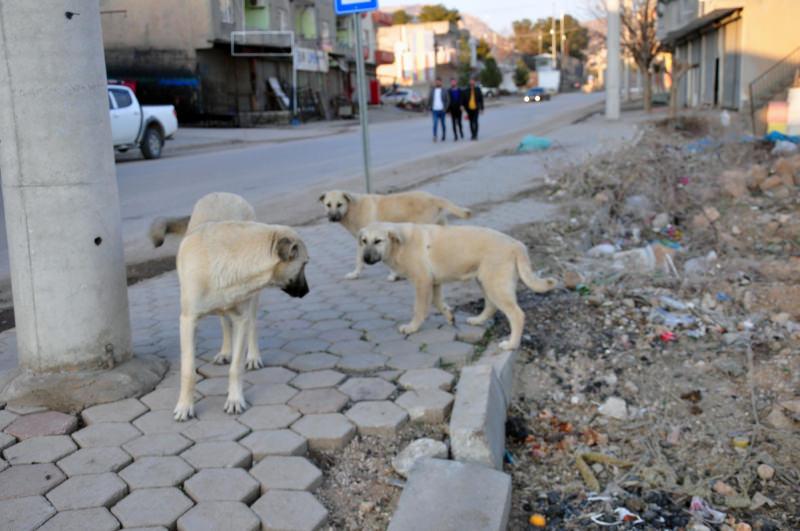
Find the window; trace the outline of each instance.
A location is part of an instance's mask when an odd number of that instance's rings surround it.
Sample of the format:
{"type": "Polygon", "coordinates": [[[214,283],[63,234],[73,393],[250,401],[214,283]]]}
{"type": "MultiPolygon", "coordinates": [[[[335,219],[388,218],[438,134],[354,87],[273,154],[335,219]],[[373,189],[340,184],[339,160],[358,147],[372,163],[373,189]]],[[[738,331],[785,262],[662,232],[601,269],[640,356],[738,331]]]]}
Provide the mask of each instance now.
{"type": "Polygon", "coordinates": [[[109,109],[112,110],[113,108],[113,102],[110,94],[108,94],[108,99],[109,109]]]}
{"type": "Polygon", "coordinates": [[[113,95],[119,109],[128,107],[133,104],[132,98],[129,92],[123,89],[109,89],[113,95]]]}
{"type": "Polygon", "coordinates": [[[289,27],[288,20],[288,15],[287,10],[279,8],[277,11],[278,29],[281,31],[287,31],[289,27]]]}
{"type": "Polygon", "coordinates": [[[321,21],[321,39],[324,44],[330,44],[330,26],[328,21],[321,21]]]}

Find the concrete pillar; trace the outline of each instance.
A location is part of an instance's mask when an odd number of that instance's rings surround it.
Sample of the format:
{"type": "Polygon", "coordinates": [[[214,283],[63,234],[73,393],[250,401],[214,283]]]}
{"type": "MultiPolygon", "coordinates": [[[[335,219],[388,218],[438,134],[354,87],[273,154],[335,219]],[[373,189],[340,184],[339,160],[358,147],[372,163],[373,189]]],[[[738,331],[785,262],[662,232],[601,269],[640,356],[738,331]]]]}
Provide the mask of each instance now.
{"type": "Polygon", "coordinates": [[[131,357],[131,337],[117,184],[112,147],[99,7],[98,0],[71,0],[67,2],[40,2],[18,1],[0,2],[0,163],[7,230],[20,367],[37,373],[113,367],[131,357]]]}
{"type": "Polygon", "coordinates": [[[620,117],[620,0],[606,0],[608,16],[607,43],[607,70],[605,83],[606,91],[606,118],[610,120],[618,120],[620,117]]]}

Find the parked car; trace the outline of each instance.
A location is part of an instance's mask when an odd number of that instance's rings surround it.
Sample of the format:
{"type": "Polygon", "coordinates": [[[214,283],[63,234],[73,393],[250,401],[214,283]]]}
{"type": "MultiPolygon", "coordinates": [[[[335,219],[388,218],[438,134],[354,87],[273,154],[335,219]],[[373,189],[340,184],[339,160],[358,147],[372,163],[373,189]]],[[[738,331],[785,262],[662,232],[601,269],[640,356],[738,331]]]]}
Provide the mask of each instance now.
{"type": "Polygon", "coordinates": [[[417,108],[423,106],[423,98],[418,92],[412,89],[404,88],[399,88],[397,89],[391,89],[381,97],[381,102],[385,104],[395,105],[406,108],[417,108]]]}
{"type": "Polygon", "coordinates": [[[490,97],[494,98],[499,96],[499,92],[498,88],[494,87],[487,87],[481,86],[482,93],[485,98],[490,98],[490,97]]]}
{"type": "Polygon", "coordinates": [[[540,87],[535,87],[528,90],[523,98],[524,102],[540,102],[546,100],[550,100],[550,95],[544,88],[540,87]]]}
{"type": "Polygon", "coordinates": [[[144,158],[153,159],[160,157],[165,140],[172,138],[178,129],[177,115],[173,105],[141,106],[135,94],[129,87],[121,85],[109,85],[107,89],[113,142],[114,149],[122,153],[133,148],[140,148],[144,158]]]}

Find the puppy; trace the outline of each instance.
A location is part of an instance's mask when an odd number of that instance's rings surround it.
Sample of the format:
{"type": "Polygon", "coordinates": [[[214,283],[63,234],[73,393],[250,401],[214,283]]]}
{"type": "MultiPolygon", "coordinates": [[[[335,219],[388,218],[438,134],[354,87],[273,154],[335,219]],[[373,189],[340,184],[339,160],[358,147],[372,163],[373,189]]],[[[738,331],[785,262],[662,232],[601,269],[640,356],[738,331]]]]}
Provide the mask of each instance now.
{"type": "MultiPolygon", "coordinates": [[[[449,201],[425,192],[408,192],[384,195],[372,194],[357,194],[335,190],[324,193],[319,199],[325,208],[329,221],[340,222],[355,238],[361,229],[374,222],[408,222],[446,225],[447,212],[465,220],[472,215],[469,209],[460,207],[449,201]]],[[[362,254],[359,250],[356,255],[356,269],[345,276],[346,280],[359,278],[363,268],[362,254]]],[[[396,276],[393,271],[389,276],[389,280],[395,280],[396,276]]]]}
{"type": "Polygon", "coordinates": [[[174,411],[174,418],[181,422],[194,415],[193,398],[195,383],[195,331],[198,318],[214,313],[231,320],[233,333],[228,395],[224,408],[227,413],[240,413],[247,407],[242,388],[243,350],[244,336],[252,324],[251,308],[253,296],[268,286],[278,287],[293,297],[303,297],[309,291],[304,272],[308,259],[307,249],[297,234],[289,227],[244,221],[206,222],[188,233],[181,243],[177,256],[177,269],[180,285],[181,312],[180,316],[181,380],[179,399],[174,411]]]}
{"type": "Polygon", "coordinates": [[[374,223],[359,231],[359,248],[365,262],[369,265],[382,261],[399,274],[405,276],[413,283],[415,290],[414,316],[411,322],[400,326],[399,331],[404,334],[415,333],[424,321],[432,302],[452,325],[453,321],[452,311],[442,300],[441,287],[443,283],[476,278],[483,291],[485,303],[482,313],[468,320],[469,324],[483,324],[499,308],[510,321],[511,335],[499,345],[502,350],[511,350],[519,347],[524,324],[524,313],[517,304],[516,289],[518,277],[534,292],[543,293],[553,289],[557,284],[555,279],[538,277],[532,272],[527,250],[522,243],[504,234],[490,229],[471,226],[451,226],[381,223],[374,223]]]}
{"type": "MultiPolygon", "coordinates": [[[[206,222],[233,221],[255,221],[256,217],[254,207],[241,196],[230,193],[218,192],[208,194],[197,201],[190,217],[164,218],[158,218],[151,224],[149,235],[155,247],[161,247],[169,233],[182,235],[195,229],[206,222]]],[[[256,326],[259,296],[256,292],[250,302],[250,318],[247,332],[248,340],[248,349],[246,363],[246,369],[257,369],[263,367],[258,342],[256,326]]],[[[221,315],[220,320],[222,331],[222,345],[220,351],[212,361],[217,364],[229,363],[231,357],[231,335],[232,323],[225,315],[221,315]]]]}

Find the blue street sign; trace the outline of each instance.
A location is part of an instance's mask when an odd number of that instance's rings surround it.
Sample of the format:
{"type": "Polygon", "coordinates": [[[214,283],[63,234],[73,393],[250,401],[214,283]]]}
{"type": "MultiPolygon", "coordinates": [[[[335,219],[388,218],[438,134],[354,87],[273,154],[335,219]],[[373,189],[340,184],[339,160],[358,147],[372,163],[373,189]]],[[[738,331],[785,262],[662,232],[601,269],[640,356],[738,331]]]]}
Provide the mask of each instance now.
{"type": "Polygon", "coordinates": [[[357,13],[378,10],[378,0],[334,0],[335,12],[337,15],[341,15],[357,13]]]}

